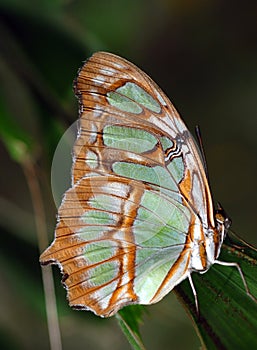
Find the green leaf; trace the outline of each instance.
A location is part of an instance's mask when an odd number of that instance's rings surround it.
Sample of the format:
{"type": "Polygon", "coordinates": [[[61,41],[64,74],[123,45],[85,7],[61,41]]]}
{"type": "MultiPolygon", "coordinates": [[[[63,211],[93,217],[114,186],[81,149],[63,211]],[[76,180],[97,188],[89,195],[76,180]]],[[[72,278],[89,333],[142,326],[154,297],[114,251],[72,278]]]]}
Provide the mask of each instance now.
{"type": "MultiPolygon", "coordinates": [[[[257,344],[256,331],[257,333],[257,302],[253,300],[248,296],[244,287],[243,282],[236,267],[221,266],[214,264],[208,272],[203,275],[195,273],[192,275],[198,298],[200,316],[196,314],[194,298],[189,284],[188,279],[175,288],[176,293],[185,306],[194,322],[198,334],[207,349],[248,349],[255,348],[257,344]]],[[[257,295],[257,250],[235,237],[228,237],[223,245],[219,260],[227,262],[237,262],[241,268],[251,293],[256,299],[257,295]]]]}
{"type": "Polygon", "coordinates": [[[139,326],[142,322],[142,316],[144,309],[145,308],[141,305],[133,305],[126,307],[118,312],[118,314],[116,314],[116,319],[117,319],[120,326],[127,339],[131,345],[135,350],[144,350],[145,348],[142,342],[142,341],[139,330],[139,326]]]}
{"type": "MultiPolygon", "coordinates": [[[[215,264],[204,274],[193,273],[193,279],[199,303],[199,316],[196,312],[194,297],[188,279],[175,288],[175,292],[179,299],[183,304],[190,316],[204,348],[211,349],[248,349],[256,347],[257,343],[256,335],[257,327],[257,302],[253,300],[248,296],[243,284],[241,277],[236,267],[222,266],[215,264]]],[[[237,262],[242,270],[248,286],[253,297],[257,298],[257,250],[241,240],[235,237],[228,237],[223,245],[219,260],[226,262],[237,262]]],[[[139,331],[139,326],[142,321],[142,306],[136,305],[127,307],[120,311],[117,315],[118,322],[128,340],[134,349],[145,349],[139,331]]]]}

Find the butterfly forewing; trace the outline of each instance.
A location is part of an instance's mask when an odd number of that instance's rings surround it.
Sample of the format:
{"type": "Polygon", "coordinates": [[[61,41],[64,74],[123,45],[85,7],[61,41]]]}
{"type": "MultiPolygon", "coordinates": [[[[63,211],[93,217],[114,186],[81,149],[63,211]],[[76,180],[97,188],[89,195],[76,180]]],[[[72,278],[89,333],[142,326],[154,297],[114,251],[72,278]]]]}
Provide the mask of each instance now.
{"type": "Polygon", "coordinates": [[[200,157],[190,134],[172,104],[152,80],[134,65],[119,57],[108,53],[100,52],[93,55],[81,69],[75,82],[75,91],[80,101],[80,126],[77,140],[74,146],[72,177],[72,188],[66,192],[58,214],[58,221],[54,243],[41,255],[41,263],[59,263],[64,274],[64,283],[67,288],[70,305],[79,308],[88,309],[102,316],[110,316],[126,304],[135,303],[149,304],[159,300],[188,275],[192,242],[197,225],[199,240],[203,234],[200,225],[214,226],[212,204],[209,188],[200,157]]]}

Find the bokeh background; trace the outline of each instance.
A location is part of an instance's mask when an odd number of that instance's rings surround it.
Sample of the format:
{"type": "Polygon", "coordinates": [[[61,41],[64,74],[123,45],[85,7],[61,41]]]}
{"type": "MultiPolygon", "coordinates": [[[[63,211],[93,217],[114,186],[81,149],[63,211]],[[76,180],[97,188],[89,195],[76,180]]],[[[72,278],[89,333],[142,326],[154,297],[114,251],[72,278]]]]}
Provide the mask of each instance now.
{"type": "MultiPolygon", "coordinates": [[[[0,106],[0,153],[1,165],[0,188],[0,225],[1,229],[0,260],[0,349],[48,349],[49,345],[41,271],[38,261],[39,252],[46,243],[40,235],[46,221],[49,242],[53,237],[57,210],[52,196],[51,183],[51,163],[57,145],[63,133],[77,118],[77,102],[72,89],[72,83],[78,69],[86,58],[96,51],[105,50],[118,54],[132,61],[148,73],[162,88],[172,100],[192,132],[196,123],[201,126],[214,198],[220,201],[233,220],[233,230],[250,243],[257,245],[256,225],[257,199],[257,1],[213,0],[205,1],[173,0],[100,0],[96,1],[80,0],[0,0],[0,71],[1,83],[0,106]],[[35,224],[35,209],[41,211],[35,224]],[[40,209],[41,197],[44,205],[40,209]]],[[[65,299],[65,290],[61,287],[59,269],[54,267],[54,275],[58,311],[63,349],[130,349],[114,319],[103,320],[90,313],[74,311],[69,308],[65,299]]],[[[198,349],[200,344],[189,317],[171,292],[162,302],[148,308],[141,330],[147,349],[198,349]]]]}

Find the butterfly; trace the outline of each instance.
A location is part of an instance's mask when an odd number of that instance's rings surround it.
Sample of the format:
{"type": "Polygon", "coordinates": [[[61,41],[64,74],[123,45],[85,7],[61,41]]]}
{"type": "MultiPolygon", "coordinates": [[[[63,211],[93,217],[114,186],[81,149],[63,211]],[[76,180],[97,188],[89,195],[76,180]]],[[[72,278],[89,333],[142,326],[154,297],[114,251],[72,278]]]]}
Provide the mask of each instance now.
{"type": "Polygon", "coordinates": [[[74,89],[79,101],[80,108],[80,124],[73,152],[72,186],[65,194],[58,212],[58,220],[53,243],[41,254],[40,261],[42,265],[57,264],[61,268],[70,306],[77,309],[89,310],[102,317],[112,316],[121,308],[130,304],[151,304],[159,301],[184,279],[188,278],[195,298],[196,308],[198,310],[197,294],[191,276],[192,272],[204,273],[214,264],[237,267],[247,292],[248,288],[240,267],[237,263],[219,261],[220,248],[232,222],[220,205],[215,210],[202,155],[192,136],[172,104],[159,87],[143,72],[133,64],[122,58],[110,53],[96,52],[82,67],[74,83],[74,89]]]}

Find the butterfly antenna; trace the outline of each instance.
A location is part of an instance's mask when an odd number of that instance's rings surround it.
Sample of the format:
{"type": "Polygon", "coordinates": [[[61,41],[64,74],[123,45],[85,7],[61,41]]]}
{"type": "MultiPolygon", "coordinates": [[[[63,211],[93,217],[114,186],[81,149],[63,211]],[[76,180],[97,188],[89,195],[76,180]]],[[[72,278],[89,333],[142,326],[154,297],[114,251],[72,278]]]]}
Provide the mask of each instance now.
{"type": "Polygon", "coordinates": [[[252,245],[248,243],[244,240],[234,231],[230,229],[229,232],[229,234],[238,240],[241,245],[238,244],[238,246],[228,235],[228,238],[233,245],[235,247],[240,250],[240,249],[243,250],[245,248],[249,248],[254,250],[257,251],[257,248],[252,245]]]}
{"type": "Polygon", "coordinates": [[[202,158],[205,172],[208,182],[209,183],[210,183],[209,179],[209,175],[208,170],[206,157],[204,149],[203,142],[199,125],[196,125],[195,127],[195,131],[198,143],[200,150],[200,151],[202,158]]]}

